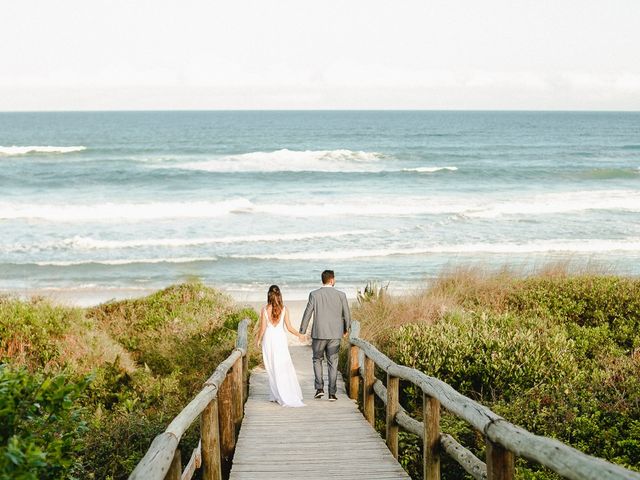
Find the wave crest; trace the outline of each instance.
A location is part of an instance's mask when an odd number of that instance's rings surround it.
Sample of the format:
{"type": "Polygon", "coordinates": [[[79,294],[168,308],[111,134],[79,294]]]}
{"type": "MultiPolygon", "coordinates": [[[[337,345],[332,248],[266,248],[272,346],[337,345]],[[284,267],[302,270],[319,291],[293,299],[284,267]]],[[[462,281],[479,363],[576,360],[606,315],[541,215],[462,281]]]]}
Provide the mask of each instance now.
{"type": "Polygon", "coordinates": [[[142,203],[107,203],[90,205],[34,204],[0,203],[0,219],[37,219],[56,222],[106,222],[120,220],[128,221],[141,220],[154,220],[172,218],[213,218],[225,215],[235,211],[242,211],[253,206],[249,200],[241,198],[217,202],[174,202],[142,203]]]}
{"type": "Polygon", "coordinates": [[[454,166],[447,166],[443,167],[424,167],[410,168],[406,168],[402,170],[403,172],[426,173],[435,173],[445,171],[456,171],[459,169],[454,166]]]}
{"type": "Polygon", "coordinates": [[[379,160],[385,157],[381,154],[376,152],[353,151],[345,149],[296,151],[285,149],[269,152],[255,152],[224,156],[209,160],[191,162],[169,166],[162,166],[156,168],[172,168],[223,173],[248,172],[302,172],[306,171],[333,172],[381,171],[376,165],[379,160]]]}
{"type": "Polygon", "coordinates": [[[493,196],[423,196],[394,198],[372,197],[362,198],[347,197],[328,202],[309,200],[304,203],[261,203],[241,197],[217,202],[204,201],[182,202],[112,203],[86,205],[0,203],[0,220],[12,220],[33,219],[52,222],[69,223],[85,222],[104,223],[116,221],[151,221],[163,219],[181,219],[216,218],[233,214],[251,215],[262,214],[278,217],[321,218],[353,216],[388,217],[434,215],[455,215],[468,218],[496,218],[508,216],[534,216],[564,214],[596,210],[626,212],[640,212],[640,190],[595,190],[591,191],[574,191],[504,198],[493,196]]]}
{"type": "Polygon", "coordinates": [[[78,152],[86,150],[87,147],[83,146],[6,146],[0,146],[0,156],[9,156],[24,155],[38,153],[50,153],[60,154],[78,152]]]}
{"type": "Polygon", "coordinates": [[[159,247],[174,248],[203,246],[217,244],[264,243],[275,243],[293,241],[300,241],[325,238],[338,238],[371,234],[375,230],[350,230],[346,231],[278,234],[246,235],[219,237],[187,238],[146,238],[126,240],[112,240],[98,239],[90,237],[78,236],[48,243],[28,244],[19,244],[0,246],[0,251],[10,253],[31,253],[39,251],[64,250],[92,251],[99,250],[121,250],[150,247],[159,247]]]}

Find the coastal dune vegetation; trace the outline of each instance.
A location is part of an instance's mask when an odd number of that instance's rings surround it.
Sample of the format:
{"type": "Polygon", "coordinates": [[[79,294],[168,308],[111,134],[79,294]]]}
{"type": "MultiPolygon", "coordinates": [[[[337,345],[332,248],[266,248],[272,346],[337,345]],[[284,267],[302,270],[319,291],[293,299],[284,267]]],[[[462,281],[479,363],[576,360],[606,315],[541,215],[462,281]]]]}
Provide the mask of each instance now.
{"type": "MultiPolygon", "coordinates": [[[[587,453],[640,471],[640,279],[570,269],[554,264],[527,275],[508,269],[456,268],[444,272],[423,290],[400,296],[388,294],[386,288],[371,283],[359,296],[352,315],[361,322],[361,334],[397,362],[435,376],[512,422],[534,433],[559,439],[587,453]]],[[[196,281],[169,287],[141,299],[113,301],[89,308],[60,307],[40,297],[26,300],[0,296],[0,479],[126,479],[153,439],[200,389],[203,382],[233,347],[237,323],[243,318],[256,319],[254,310],[240,308],[231,298],[196,281]]],[[[485,446],[482,436],[466,424],[443,411],[442,428],[482,459],[485,446]]],[[[421,478],[421,442],[409,433],[401,432],[399,460],[414,479],[421,478]]],[[[516,471],[519,479],[552,480],[557,475],[519,458],[516,471]]],[[[408,384],[401,384],[401,404],[419,418],[421,394],[408,384]]],[[[444,480],[468,479],[459,466],[445,457],[442,469],[444,480]]],[[[197,424],[183,436],[183,452],[190,452],[198,437],[197,424]]]]}
{"type": "MultiPolygon", "coordinates": [[[[0,297],[0,479],[125,479],[146,451],[151,441],[201,388],[204,381],[233,348],[237,324],[243,318],[256,318],[253,310],[239,308],[231,298],[196,281],[169,287],[144,298],[109,302],[87,309],[55,305],[42,298],[24,300],[8,297],[0,297]]],[[[195,426],[183,438],[185,452],[196,446],[199,433],[195,426]]]]}
{"type": "MultiPolygon", "coordinates": [[[[392,296],[382,287],[371,283],[359,295],[359,304],[354,310],[354,317],[362,323],[361,336],[369,340],[396,362],[412,367],[445,381],[463,394],[485,405],[511,422],[539,435],[555,438],[591,455],[640,471],[640,279],[586,271],[576,272],[565,265],[549,265],[525,276],[507,268],[497,271],[480,268],[454,268],[443,273],[423,290],[406,296],[392,296]]],[[[443,411],[442,429],[483,459],[485,447],[483,437],[466,423],[443,411]]],[[[400,433],[400,461],[415,480],[421,478],[421,441],[409,433],[400,433]]],[[[517,478],[544,480],[560,478],[536,464],[517,459],[517,478]]],[[[401,403],[419,419],[422,398],[414,386],[401,384],[401,403]]],[[[442,468],[444,480],[471,478],[454,462],[445,458],[442,468]]],[[[381,410],[376,418],[385,418],[381,410]]],[[[385,428],[378,419],[381,432],[385,428]]]]}

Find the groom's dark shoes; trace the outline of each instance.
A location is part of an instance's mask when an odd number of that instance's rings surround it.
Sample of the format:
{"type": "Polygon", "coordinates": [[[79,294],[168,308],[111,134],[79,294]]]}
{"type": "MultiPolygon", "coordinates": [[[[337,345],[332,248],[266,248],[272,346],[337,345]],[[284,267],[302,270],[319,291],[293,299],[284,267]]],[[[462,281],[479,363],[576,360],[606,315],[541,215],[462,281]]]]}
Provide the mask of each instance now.
{"type": "Polygon", "coordinates": [[[337,398],[335,394],[329,394],[328,400],[333,402],[337,400],[337,398]]]}
{"type": "Polygon", "coordinates": [[[315,394],[314,397],[314,399],[319,399],[323,397],[324,395],[324,390],[322,389],[318,389],[315,394]]]}

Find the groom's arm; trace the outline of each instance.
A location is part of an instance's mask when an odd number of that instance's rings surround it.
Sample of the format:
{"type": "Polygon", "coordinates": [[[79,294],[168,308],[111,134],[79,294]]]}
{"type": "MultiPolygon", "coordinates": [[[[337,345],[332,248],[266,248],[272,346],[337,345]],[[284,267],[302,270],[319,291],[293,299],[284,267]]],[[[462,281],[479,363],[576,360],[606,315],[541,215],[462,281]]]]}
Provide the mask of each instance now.
{"type": "Polygon", "coordinates": [[[305,309],[302,319],[299,332],[302,334],[306,334],[311,317],[313,313],[314,309],[312,294],[310,293],[308,303],[305,309]]]}
{"type": "Polygon", "coordinates": [[[341,295],[342,303],[342,312],[344,332],[346,334],[349,330],[351,321],[351,317],[349,305],[346,295],[344,293],[341,295]]]}

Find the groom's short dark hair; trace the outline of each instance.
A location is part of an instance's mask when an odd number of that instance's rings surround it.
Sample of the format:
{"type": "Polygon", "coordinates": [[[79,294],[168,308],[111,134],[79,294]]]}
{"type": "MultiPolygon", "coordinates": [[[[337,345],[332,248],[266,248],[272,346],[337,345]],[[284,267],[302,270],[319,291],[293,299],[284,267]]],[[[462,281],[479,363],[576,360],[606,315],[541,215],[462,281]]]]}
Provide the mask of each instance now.
{"type": "Polygon", "coordinates": [[[327,284],[330,280],[334,279],[335,275],[333,270],[326,270],[321,273],[322,282],[323,284],[327,284]]]}

